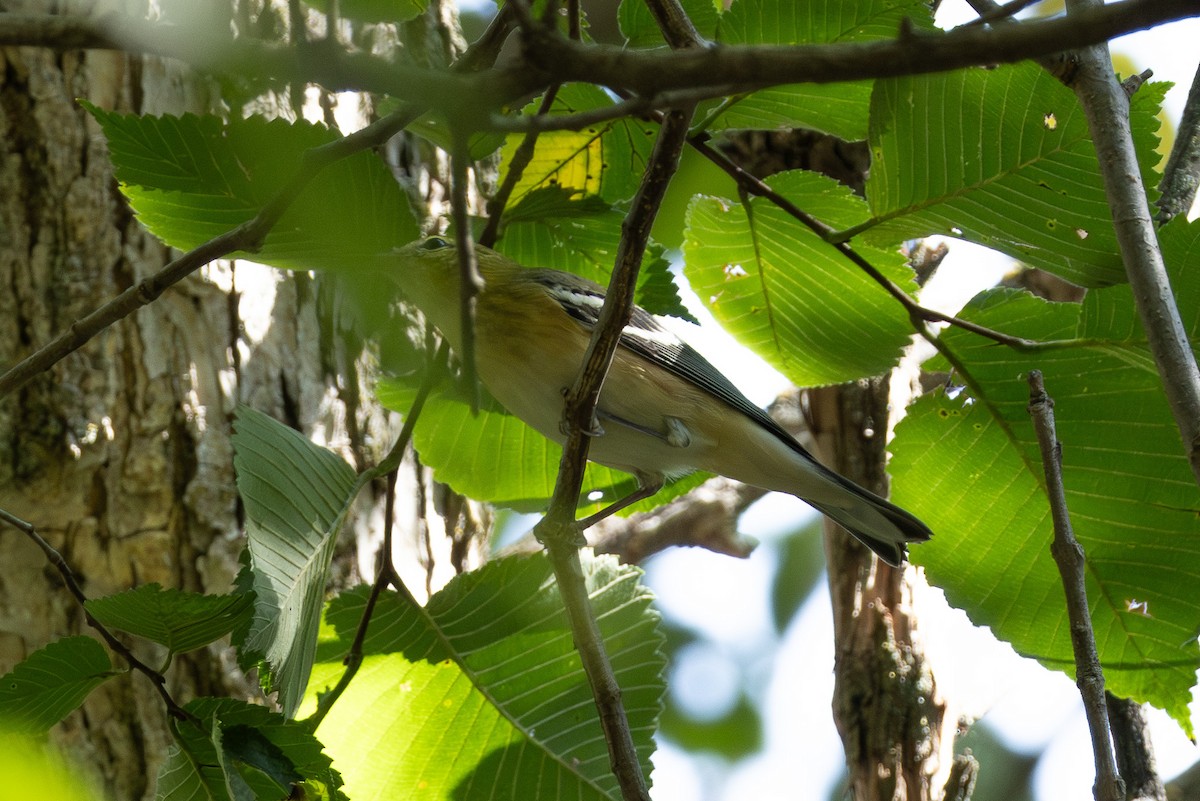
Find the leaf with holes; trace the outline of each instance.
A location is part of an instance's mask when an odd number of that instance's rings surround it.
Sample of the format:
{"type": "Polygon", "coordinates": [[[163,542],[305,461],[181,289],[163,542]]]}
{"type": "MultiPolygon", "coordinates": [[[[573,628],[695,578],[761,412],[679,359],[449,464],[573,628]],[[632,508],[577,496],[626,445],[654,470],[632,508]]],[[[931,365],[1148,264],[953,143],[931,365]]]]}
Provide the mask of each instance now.
{"type": "MultiPolygon", "coordinates": [[[[943,340],[954,352],[969,389],[954,400],[941,393],[920,399],[897,429],[891,465],[894,499],[927,521],[936,534],[930,542],[913,549],[912,557],[951,601],[1022,653],[1071,674],[1074,669],[1062,588],[1049,550],[1052,528],[1036,437],[1028,416],[1027,371],[1039,368],[1054,402],[1058,438],[1063,444],[1063,478],[1075,533],[1086,552],[1089,605],[1107,685],[1114,693],[1163,707],[1191,734],[1188,706],[1200,661],[1196,646],[1200,604],[1195,594],[1179,589],[1200,584],[1200,498],[1126,285],[1090,291],[1082,305],[1049,303],[1008,289],[985,293],[963,312],[975,322],[1030,338],[1061,343],[1032,353],[1018,353],[959,330],[946,331],[943,340]]],[[[1200,225],[1180,223],[1164,227],[1160,238],[1188,331],[1194,342],[1200,331],[1200,276],[1185,267],[1200,256],[1200,225]]]]}
{"type": "MultiPolygon", "coordinates": [[[[891,242],[938,233],[955,236],[991,247],[1078,284],[1096,286],[1124,282],[1125,276],[1097,161],[1084,113],[1073,93],[1035,63],[877,81],[872,103],[870,144],[873,159],[866,191],[873,218],[859,229],[868,241],[891,242]]],[[[1148,83],[1131,99],[1130,116],[1139,162],[1148,185],[1155,186],[1157,113],[1166,86],[1148,83]]]]}

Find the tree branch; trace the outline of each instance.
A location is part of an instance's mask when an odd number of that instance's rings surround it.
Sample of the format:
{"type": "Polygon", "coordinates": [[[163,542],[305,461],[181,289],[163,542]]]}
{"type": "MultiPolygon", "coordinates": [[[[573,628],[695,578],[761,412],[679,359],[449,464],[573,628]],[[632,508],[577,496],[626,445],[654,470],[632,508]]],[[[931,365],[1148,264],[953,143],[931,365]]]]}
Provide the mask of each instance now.
{"type": "MultiPolygon", "coordinates": [[[[112,14],[101,19],[0,13],[0,46],[40,46],[62,49],[94,48],[146,53],[178,59],[211,72],[265,74],[283,81],[312,81],[329,89],[379,92],[426,104],[454,102],[464,112],[493,108],[556,82],[583,81],[649,96],[675,89],[694,89],[700,98],[799,82],[825,83],[936,72],[971,66],[1016,62],[1102,42],[1119,35],[1200,14],[1195,0],[1120,0],[1065,19],[1032,20],[998,27],[966,26],[942,35],[904,30],[894,40],[797,46],[735,45],[684,48],[666,52],[573,42],[553,30],[532,23],[525,29],[525,59],[508,68],[464,75],[391,63],[365,53],[346,53],[325,42],[312,43],[312,57],[299,64],[289,48],[250,38],[199,37],[192,31],[112,14]]],[[[515,8],[511,13],[520,21],[522,12],[515,8]]]]}
{"type": "Polygon", "coordinates": [[[648,96],[674,89],[711,87],[710,97],[728,93],[730,84],[742,91],[799,82],[825,83],[929,73],[971,66],[1015,62],[1094,44],[1129,32],[1200,14],[1195,0],[1122,0],[1067,19],[1032,20],[993,28],[971,26],[944,33],[902,32],[896,39],[871,42],[791,46],[751,45],[724,45],[718,48],[694,48],[665,52],[596,44],[580,45],[546,30],[531,31],[527,58],[547,73],[553,70],[556,80],[591,82],[648,96]]]}
{"type": "Polygon", "coordinates": [[[1159,225],[1164,224],[1177,215],[1187,213],[1193,205],[1200,182],[1200,65],[1198,65],[1180,121],[1171,155],[1166,164],[1160,186],[1161,196],[1158,201],[1159,212],[1157,218],[1159,225]]]}
{"type": "Polygon", "coordinates": [[[1067,507],[1061,471],[1061,445],[1056,438],[1052,399],[1046,394],[1041,371],[1029,372],[1030,397],[1029,410],[1040,446],[1047,491],[1054,527],[1054,536],[1051,551],[1062,578],[1076,664],[1076,679],[1084,704],[1092,743],[1096,773],[1094,792],[1097,801],[1125,801],[1125,789],[1113,759],[1104,690],[1104,678],[1097,651],[1086,594],[1084,551],[1074,536],[1067,507]]]}
{"type": "Polygon", "coordinates": [[[636,279],[655,217],[686,140],[692,110],[668,113],[657,139],[646,172],[623,225],[613,275],[580,372],[565,401],[564,429],[568,434],[549,511],[533,532],[546,547],[569,618],[574,638],[594,695],[613,767],[625,801],[648,801],[649,797],[621,699],[621,693],[602,643],[599,627],[590,606],[577,548],[584,544],[574,519],[589,447],[588,434],[603,381],[612,362],[623,327],[631,317],[636,279]]]}
{"type": "MultiPolygon", "coordinates": [[[[1200,371],[1187,337],[1161,255],[1136,156],[1128,119],[1128,98],[1113,74],[1108,46],[1105,42],[1079,52],[1077,69],[1072,86],[1084,110],[1095,147],[1119,245],[1136,306],[1170,406],[1183,441],[1183,448],[1196,479],[1200,484],[1200,371]]],[[[1098,0],[1068,0],[1069,22],[1095,13],[1098,0]]]]}

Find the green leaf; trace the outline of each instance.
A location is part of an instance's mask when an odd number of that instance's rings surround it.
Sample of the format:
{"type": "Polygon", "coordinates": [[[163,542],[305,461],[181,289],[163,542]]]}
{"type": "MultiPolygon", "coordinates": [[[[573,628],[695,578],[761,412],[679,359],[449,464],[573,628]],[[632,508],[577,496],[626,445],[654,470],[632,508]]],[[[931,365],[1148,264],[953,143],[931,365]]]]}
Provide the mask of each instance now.
{"type": "MultiPolygon", "coordinates": [[[[626,200],[635,193],[646,168],[658,126],[627,118],[622,118],[594,124],[580,131],[546,131],[538,136],[534,154],[513,191],[510,202],[517,203],[528,193],[538,188],[559,187],[588,195],[596,195],[610,202],[626,200]]],[[[588,84],[566,84],[560,88],[549,113],[558,116],[611,107],[615,103],[601,88],[588,84]]],[[[510,170],[513,157],[524,138],[523,133],[509,136],[502,151],[501,176],[510,170]]],[[[529,104],[523,112],[527,115],[534,115],[542,103],[540,99],[529,104]]]]}
{"type": "MultiPolygon", "coordinates": [[[[748,206],[724,199],[698,196],[690,206],[684,246],[685,273],[700,299],[729,332],[800,387],[836,383],[885,372],[895,363],[913,330],[900,305],[861,270],[806,227],[766,200],[755,197],[748,206]]],[[[849,190],[822,176],[798,171],[778,174],[767,181],[774,189],[823,222],[837,227],[867,218],[866,207],[849,190]]],[[[899,252],[885,252],[866,247],[857,250],[901,287],[911,287],[912,275],[899,252]]]]}
{"type": "Polygon", "coordinates": [[[305,727],[263,707],[233,699],[199,698],[184,707],[198,719],[177,723],[176,741],[158,775],[156,798],[162,801],[190,801],[197,799],[239,800],[246,798],[274,801],[289,797],[303,797],[317,801],[342,801],[341,778],[315,737],[305,727]],[[303,788],[299,796],[293,788],[303,788]]]}
{"type": "MultiPolygon", "coordinates": [[[[547,561],[540,555],[497,560],[476,571],[458,576],[423,609],[399,593],[382,594],[369,626],[361,669],[317,729],[353,798],[466,799],[506,797],[525,799],[620,799],[598,717],[547,561]]],[[[586,580],[608,654],[611,658],[643,770],[649,775],[654,730],[663,692],[662,638],[647,590],[638,581],[641,572],[607,557],[585,561],[586,580]]],[[[309,694],[335,683],[344,668],[341,662],[365,609],[366,587],[337,597],[327,610],[327,623],[337,631],[337,641],[324,643],[309,694]]]]}
{"type": "MultiPolygon", "coordinates": [[[[594,196],[574,197],[572,192],[561,187],[547,187],[530,192],[516,205],[506,210],[503,236],[496,245],[497,250],[517,262],[530,267],[547,267],[572,273],[606,286],[610,281],[625,214],[594,196]]],[[[684,306],[661,246],[652,243],[645,252],[636,290],[636,303],[654,314],[676,316],[696,323],[684,306]]]]}
{"type": "MultiPolygon", "coordinates": [[[[935,29],[927,0],[861,0],[849,3],[836,0],[797,3],[790,0],[737,0],[720,19],[720,41],[725,44],[817,44],[862,42],[895,38],[905,21],[918,29],[931,31],[935,29]]],[[[821,84],[797,84],[765,89],[717,103],[697,116],[711,115],[705,127],[714,130],[747,129],[788,130],[794,128],[809,128],[852,141],[867,138],[872,80],[821,84]]]]}
{"type": "Polygon", "coordinates": [[[18,734],[43,734],[78,707],[91,691],[115,674],[105,649],[94,639],[84,636],[72,636],[57,640],[36,651],[15,666],[12,671],[0,678],[0,720],[6,732],[18,734]]]}
{"type": "Polygon", "coordinates": [[[329,568],[338,532],[353,499],[356,481],[354,471],[333,453],[315,445],[297,432],[252,409],[239,406],[233,438],[238,489],[245,505],[255,615],[239,649],[243,667],[262,661],[260,677],[268,692],[277,690],[284,715],[293,715],[302,695],[311,668],[329,568]]]}
{"type": "MultiPolygon", "coordinates": [[[[1034,63],[977,69],[878,81],[873,97],[870,140],[873,160],[866,192],[874,218],[865,232],[868,240],[892,242],[941,232],[983,244],[1082,285],[1097,286],[1124,281],[1124,272],[1085,116],[1072,92],[1034,63]]],[[[1149,185],[1157,185],[1153,175],[1158,122],[1155,116],[1165,89],[1160,83],[1141,88],[1131,102],[1130,116],[1141,167],[1149,185]]]]}
{"type": "MultiPolygon", "coordinates": [[[[1179,589],[1200,584],[1200,498],[1143,334],[1134,319],[1129,288],[1119,286],[1091,291],[1082,305],[1051,304],[1012,290],[993,291],[972,302],[963,315],[986,326],[1045,341],[1063,340],[1063,344],[1023,355],[954,329],[944,335],[970,381],[969,397],[951,399],[942,394],[921,399],[897,429],[891,465],[894,499],[927,521],[936,534],[930,542],[913,549],[912,556],[953,603],[1025,654],[1073,675],[1072,651],[1060,580],[1049,551],[1052,529],[1038,448],[1028,413],[1027,371],[1039,368],[1054,402],[1058,437],[1063,447],[1063,478],[1075,533],[1086,552],[1089,605],[1108,689],[1167,710],[1191,736],[1188,706],[1200,661],[1196,646],[1200,599],[1179,589]]],[[[1186,326],[1192,338],[1200,332],[1200,276],[1185,267],[1200,256],[1200,225],[1172,224],[1159,233],[1186,326]]]]}
{"type": "MultiPolygon", "coordinates": [[[[269,121],[257,116],[225,123],[215,117],[191,115],[154,117],[111,113],[84,102],[104,130],[120,185],[143,225],[169,245],[187,251],[252,219],[265,203],[287,184],[301,167],[306,151],[337,140],[337,134],[323,127],[304,122],[269,121]]],[[[369,152],[360,152],[325,167],[305,186],[253,256],[256,261],[288,269],[354,270],[417,236],[418,228],[407,203],[386,167],[369,152]]]]}
{"type": "MultiPolygon", "coordinates": [[[[415,18],[423,13],[428,5],[427,0],[339,0],[338,12],[344,17],[367,23],[402,23],[415,18]]],[[[324,12],[328,11],[328,0],[305,0],[306,3],[324,12]]]]}
{"type": "Polygon", "coordinates": [[[164,589],[155,582],[122,593],[87,601],[84,606],[98,621],[111,628],[116,628],[164,645],[173,653],[182,653],[202,647],[229,633],[249,614],[253,601],[252,596],[241,594],[215,596],[184,592],[174,589],[164,589]]]}

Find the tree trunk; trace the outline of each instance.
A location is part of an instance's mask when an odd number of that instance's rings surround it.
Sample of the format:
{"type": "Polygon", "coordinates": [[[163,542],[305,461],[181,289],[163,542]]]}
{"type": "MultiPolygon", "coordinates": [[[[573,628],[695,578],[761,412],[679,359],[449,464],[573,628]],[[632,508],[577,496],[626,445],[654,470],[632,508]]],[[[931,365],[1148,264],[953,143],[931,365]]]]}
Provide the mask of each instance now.
{"type": "MultiPolygon", "coordinates": [[[[934,783],[935,774],[949,770],[953,743],[953,731],[943,738],[945,706],[935,693],[935,684],[918,636],[909,574],[873,559],[870,551],[826,520],[826,550],[834,620],[835,676],[833,715],[845,748],[851,798],[857,801],[930,801],[941,793],[934,783]]],[[[810,391],[811,428],[821,460],[843,475],[886,498],[886,433],[888,429],[888,380],[878,379],[810,391]]],[[[806,169],[825,174],[861,195],[870,158],[864,142],[850,143],[811,131],[785,132],[755,132],[734,138],[727,151],[744,168],[761,178],[784,169],[806,169]]]]}
{"type": "MultiPolygon", "coordinates": [[[[953,733],[947,736],[943,754],[943,729],[946,707],[939,697],[917,633],[910,574],[873,559],[871,552],[827,519],[826,546],[834,621],[835,655],[834,719],[843,741],[849,773],[850,797],[858,801],[932,801],[941,790],[932,781],[940,768],[947,768],[953,733]]],[[[810,395],[814,436],[824,461],[843,475],[886,497],[885,447],[888,413],[888,380],[878,379],[813,391],[810,395]]]]}
{"type": "MultiPolygon", "coordinates": [[[[342,448],[348,456],[371,453],[362,445],[370,419],[375,443],[390,443],[385,416],[364,412],[354,391],[349,406],[327,388],[336,347],[324,333],[312,280],[247,263],[218,263],[165,291],[158,300],[108,330],[0,403],[0,506],[33,524],[70,564],[88,597],[98,597],[152,582],[189,591],[230,592],[242,542],[229,436],[235,404],[244,402],[342,448]]],[[[208,111],[213,102],[208,85],[175,62],[108,52],[6,48],[0,86],[0,149],[0,280],[9,290],[0,294],[0,365],[10,365],[66,329],[78,318],[169,262],[173,254],[140,227],[118,191],[99,128],[75,98],[86,98],[104,109],[153,114],[208,111]]],[[[107,681],[53,735],[113,799],[149,798],[169,740],[164,706],[142,676],[127,674],[107,681]]],[[[78,608],[36,546],[8,528],[0,539],[0,673],[56,638],[89,631],[78,608]]],[[[251,686],[234,666],[229,648],[218,646],[177,659],[168,675],[168,688],[181,704],[198,695],[248,695],[251,686]]],[[[94,4],[29,2],[5,4],[8,11],[89,14],[94,4]]],[[[137,642],[135,652],[151,665],[162,664],[163,651],[137,642]]],[[[147,3],[127,0],[118,11],[144,16],[147,3]]]]}

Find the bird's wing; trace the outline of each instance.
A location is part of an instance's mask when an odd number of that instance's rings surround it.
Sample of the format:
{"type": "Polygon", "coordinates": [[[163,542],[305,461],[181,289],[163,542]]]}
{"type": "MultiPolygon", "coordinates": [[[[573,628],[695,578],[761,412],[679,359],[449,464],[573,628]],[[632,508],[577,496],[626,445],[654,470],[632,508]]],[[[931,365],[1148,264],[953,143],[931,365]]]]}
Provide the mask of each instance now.
{"type": "MultiPolygon", "coordinates": [[[[620,345],[721,400],[734,409],[750,418],[784,441],[798,453],[815,465],[820,465],[793,437],[762,409],[753,403],[722,373],[697,351],[661,324],[655,316],[638,306],[634,306],[630,321],[624,328],[619,339],[620,345]]],[[[605,294],[604,287],[584,279],[552,270],[532,270],[534,279],[543,284],[566,312],[590,332],[597,325],[605,294]]]]}

